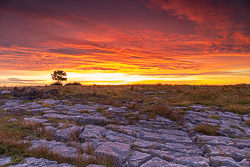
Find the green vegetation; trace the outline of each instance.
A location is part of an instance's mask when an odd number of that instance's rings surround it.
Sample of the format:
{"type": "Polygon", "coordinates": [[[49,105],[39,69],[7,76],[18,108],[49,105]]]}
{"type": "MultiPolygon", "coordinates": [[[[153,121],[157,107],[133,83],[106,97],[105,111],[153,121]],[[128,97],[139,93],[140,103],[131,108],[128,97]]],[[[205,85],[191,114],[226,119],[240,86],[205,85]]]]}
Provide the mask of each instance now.
{"type": "MultiPolygon", "coordinates": [[[[28,136],[32,136],[45,139],[49,141],[54,140],[53,133],[45,130],[45,126],[40,123],[31,122],[27,122],[22,118],[23,116],[18,113],[12,113],[12,115],[3,115],[0,118],[0,154],[4,154],[13,158],[10,163],[3,165],[3,167],[17,164],[24,161],[24,158],[29,157],[45,158],[49,160],[56,161],[59,163],[67,163],[75,165],[78,167],[84,167],[90,164],[94,164],[105,165],[108,167],[113,167],[113,159],[109,157],[100,157],[96,158],[93,156],[91,156],[87,159],[85,159],[80,155],[84,153],[89,153],[89,155],[94,155],[94,151],[91,144],[88,145],[86,152],[77,148],[79,153],[77,157],[71,158],[66,158],[58,153],[59,152],[54,152],[50,150],[46,147],[42,145],[36,148],[28,149],[31,145],[31,143],[21,141],[28,136]]],[[[78,131],[76,132],[72,132],[69,136],[69,141],[79,142],[79,138],[80,132],[78,131]]],[[[66,127],[73,122],[66,120],[59,122],[64,122],[66,127]]],[[[50,120],[55,123],[60,120],[54,119],[50,120]]]]}
{"type": "Polygon", "coordinates": [[[220,120],[220,117],[216,115],[210,115],[209,118],[214,119],[220,120]]]}
{"type": "Polygon", "coordinates": [[[250,120],[245,120],[244,122],[249,128],[250,126],[250,120]]]}
{"type": "MultiPolygon", "coordinates": [[[[146,108],[150,108],[150,106],[155,105],[172,106],[170,107],[178,106],[182,106],[186,107],[190,110],[190,106],[200,104],[207,106],[221,107],[221,108],[235,113],[241,115],[250,113],[250,106],[247,104],[250,104],[250,86],[244,84],[234,85],[215,86],[211,85],[203,85],[199,86],[191,85],[163,85],[159,84],[153,85],[106,85],[80,85],[70,84],[70,86],[65,86],[57,87],[52,85],[50,86],[39,86],[35,88],[40,89],[44,89],[44,91],[54,91],[58,92],[57,99],[65,99],[66,96],[71,98],[73,100],[83,101],[88,101],[120,107],[125,105],[127,109],[132,110],[138,110],[144,112],[146,108]]],[[[0,91],[2,89],[14,89],[12,88],[8,88],[0,87],[0,91]]],[[[6,98],[10,98],[7,95],[6,98]]]]}
{"type": "Polygon", "coordinates": [[[236,125],[230,125],[231,128],[239,129],[241,132],[245,133],[245,130],[236,125]]]}
{"type": "Polygon", "coordinates": [[[184,120],[182,119],[184,119],[182,114],[177,111],[176,111],[170,106],[165,105],[161,105],[157,104],[159,105],[153,105],[146,107],[145,108],[143,112],[145,113],[149,113],[161,116],[168,118],[173,121],[178,121],[180,122],[184,120]]]}
{"type": "Polygon", "coordinates": [[[108,109],[103,107],[99,107],[95,109],[97,110],[96,111],[101,113],[103,115],[108,118],[112,118],[112,114],[105,110],[108,109]]]}
{"type": "Polygon", "coordinates": [[[219,131],[220,126],[205,125],[199,125],[195,127],[194,130],[194,131],[202,133],[206,135],[210,135],[214,136],[218,134],[218,129],[219,131]]]}
{"type": "MultiPolygon", "coordinates": [[[[210,86],[206,85],[197,86],[185,85],[120,85],[116,86],[90,85],[88,86],[75,83],[66,86],[38,86],[37,89],[52,92],[48,97],[55,99],[63,99],[67,98],[70,102],[64,104],[73,105],[77,103],[87,104],[89,102],[98,103],[104,105],[111,105],[117,107],[124,107],[129,112],[122,115],[132,124],[141,119],[140,117],[145,114],[146,118],[156,119],[156,115],[168,118],[173,121],[183,122],[186,109],[176,110],[175,106],[183,106],[190,110],[192,105],[200,104],[207,106],[221,107],[221,111],[225,109],[241,116],[250,113],[250,87],[247,85],[210,86]],[[134,114],[135,110],[142,114],[134,114]]],[[[49,151],[48,149],[42,146],[36,150],[27,150],[31,143],[22,143],[21,140],[28,136],[32,136],[49,140],[55,139],[51,132],[46,132],[43,124],[37,123],[28,123],[24,121],[21,114],[28,114],[19,112],[6,115],[5,111],[0,111],[0,152],[13,157],[12,161],[9,165],[21,162],[24,158],[29,156],[42,157],[60,162],[66,162],[80,166],[85,166],[90,163],[101,164],[108,166],[112,166],[112,159],[109,157],[104,157],[97,159],[84,160],[81,156],[74,159],[63,159],[58,153],[49,151]]],[[[217,135],[219,130],[220,126],[204,125],[199,125],[194,128],[194,131],[208,135],[217,135]]],[[[56,125],[60,123],[65,123],[65,126],[60,128],[67,128],[71,124],[79,125],[75,121],[64,119],[66,120],[50,119],[50,122],[56,125]]],[[[100,107],[95,109],[108,118],[113,118],[113,115],[104,107],[100,107]]],[[[78,133],[71,133],[70,141],[78,142],[78,133]]],[[[0,101],[0,106],[5,98],[15,98],[10,95],[3,95],[0,101]]],[[[93,155],[93,149],[90,144],[86,152],[93,155]]],[[[230,128],[237,128],[244,133],[244,129],[236,125],[231,125],[230,128]]],[[[220,116],[210,115],[209,118],[220,120],[220,116]]],[[[250,126],[250,120],[245,120],[243,126],[250,126]]],[[[13,88],[0,87],[0,90],[6,89],[13,90],[13,88]]],[[[53,107],[45,103],[39,103],[47,107],[53,107]]],[[[83,110],[79,113],[92,113],[86,110],[83,110]]],[[[67,78],[55,80],[59,83],[67,78]]],[[[29,101],[23,101],[22,103],[31,102],[29,101]]],[[[80,149],[79,152],[84,153],[80,149]]]]}

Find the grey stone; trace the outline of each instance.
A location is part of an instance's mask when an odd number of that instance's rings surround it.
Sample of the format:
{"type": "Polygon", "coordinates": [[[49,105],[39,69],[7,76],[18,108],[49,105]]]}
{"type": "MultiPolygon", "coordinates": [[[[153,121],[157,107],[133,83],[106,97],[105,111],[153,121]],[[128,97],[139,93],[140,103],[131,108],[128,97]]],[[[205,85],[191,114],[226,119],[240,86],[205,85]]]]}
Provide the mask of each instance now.
{"type": "Polygon", "coordinates": [[[106,139],[112,142],[117,142],[124,143],[128,144],[135,140],[135,138],[131,136],[121,133],[115,132],[109,130],[104,134],[106,135],[106,139]]]}
{"type": "Polygon", "coordinates": [[[199,111],[207,109],[209,109],[209,107],[205,107],[202,105],[193,105],[189,107],[193,108],[194,111],[199,111]]]}
{"type": "Polygon", "coordinates": [[[94,125],[87,125],[86,127],[85,125],[84,131],[80,134],[79,139],[82,141],[80,142],[85,142],[85,139],[88,138],[92,138],[101,139],[104,134],[106,130],[105,128],[100,126],[94,125]]]}
{"type": "Polygon", "coordinates": [[[226,137],[214,136],[198,135],[199,136],[196,136],[194,140],[198,142],[196,143],[202,143],[214,146],[219,145],[223,145],[225,146],[230,144],[230,142],[231,144],[233,140],[230,138],[226,137]]]}
{"type": "Polygon", "coordinates": [[[161,117],[157,116],[156,119],[156,121],[168,123],[172,123],[172,121],[164,117],[161,117]]]}
{"type": "Polygon", "coordinates": [[[195,155],[203,155],[203,152],[195,145],[186,144],[186,145],[179,143],[166,143],[164,149],[166,149],[168,151],[172,151],[185,153],[195,155]]]}
{"type": "Polygon", "coordinates": [[[126,112],[124,108],[117,107],[109,106],[111,107],[107,109],[108,112],[119,113],[125,113],[126,112]]]}
{"type": "Polygon", "coordinates": [[[106,167],[102,165],[91,164],[86,167],[106,167]]]}
{"type": "Polygon", "coordinates": [[[45,119],[51,118],[60,119],[69,119],[70,117],[71,116],[61,114],[47,113],[49,114],[45,114],[41,117],[45,119]]]}
{"type": "MultiPolygon", "coordinates": [[[[250,151],[250,140],[246,138],[250,136],[250,127],[244,127],[243,119],[236,114],[228,112],[220,112],[219,109],[214,110],[210,107],[205,107],[201,105],[193,106],[193,110],[186,111],[185,119],[185,123],[181,126],[175,122],[163,117],[157,116],[156,119],[148,119],[146,115],[137,111],[133,113],[140,115],[140,120],[133,125],[128,125],[128,118],[124,117],[121,113],[127,113],[126,107],[116,107],[105,105],[101,107],[108,107],[107,112],[110,112],[115,120],[120,121],[120,125],[116,125],[110,124],[113,120],[106,118],[100,113],[96,111],[96,108],[101,106],[99,104],[83,105],[84,104],[67,105],[70,100],[62,101],[50,99],[41,100],[40,102],[52,105],[51,108],[45,107],[35,102],[27,102],[6,98],[1,102],[2,106],[0,108],[9,113],[14,112],[31,112],[34,114],[44,114],[43,116],[31,117],[24,115],[24,119],[28,122],[36,122],[41,123],[46,126],[45,129],[48,135],[59,141],[68,142],[67,145],[61,142],[39,140],[35,135],[31,135],[25,138],[33,143],[33,148],[43,145],[49,149],[59,153],[66,158],[74,158],[77,154],[76,148],[82,147],[83,151],[88,151],[88,145],[92,145],[95,155],[99,157],[104,156],[111,157],[115,162],[115,166],[121,166],[125,167],[145,165],[146,164],[154,166],[153,161],[163,162],[167,166],[178,166],[183,165],[192,167],[207,166],[211,163],[214,167],[218,164],[225,166],[249,166],[248,158],[250,151]],[[201,135],[194,131],[192,128],[205,122],[214,125],[220,124],[219,136],[213,136],[201,135]],[[80,127],[74,132],[75,125],[71,124],[67,127],[65,123],[58,123],[59,127],[54,127],[47,118],[55,118],[61,120],[65,119],[75,121],[81,124],[87,124],[85,128],[80,127]],[[79,134],[79,140],[85,143],[75,142],[70,139],[71,133],[75,134],[75,141],[79,141],[77,137],[79,134]],[[218,115],[221,120],[209,119],[209,115],[218,115]],[[234,128],[230,125],[236,125],[242,129],[234,128]],[[88,113],[79,112],[88,109],[88,113]],[[207,156],[211,158],[209,163],[209,158],[205,158],[207,156]],[[148,158],[154,157],[152,161],[148,158]],[[237,137],[235,138],[229,138],[233,136],[237,137]],[[242,136],[242,139],[237,138],[242,136]],[[212,161],[217,163],[212,164],[212,161]]],[[[15,91],[18,99],[25,99],[23,95],[33,91],[36,97],[41,96],[35,90],[25,89],[24,90],[16,88],[15,91]]],[[[86,159],[95,157],[85,154],[80,155],[86,159]]],[[[250,119],[250,115],[245,114],[242,118],[250,119]]],[[[15,121],[13,118],[8,121],[15,121]]]]}
{"type": "Polygon", "coordinates": [[[11,157],[3,156],[1,157],[0,158],[0,165],[2,165],[7,164],[11,162],[11,157]]]}
{"type": "Polygon", "coordinates": [[[56,130],[54,134],[55,139],[56,141],[65,142],[77,140],[79,140],[78,138],[82,131],[83,131],[84,127],[76,126],[75,126],[65,129],[56,130]]]}
{"type": "Polygon", "coordinates": [[[34,118],[24,118],[24,120],[28,122],[32,122],[43,123],[48,122],[48,119],[39,119],[32,117],[34,118]]]}
{"type": "Polygon", "coordinates": [[[57,163],[56,161],[50,161],[46,159],[42,158],[36,158],[33,157],[29,158],[25,158],[25,163],[9,166],[10,167],[74,167],[76,166],[72,165],[66,163],[58,164],[57,163]]]}
{"type": "Polygon", "coordinates": [[[188,133],[180,130],[172,130],[160,129],[156,131],[157,133],[162,134],[174,135],[177,136],[188,137],[188,133]]]}
{"type": "Polygon", "coordinates": [[[243,159],[242,161],[238,163],[241,167],[249,167],[250,165],[250,161],[246,159],[243,159]]]}
{"type": "Polygon", "coordinates": [[[130,157],[129,163],[129,167],[137,167],[141,165],[147,161],[152,157],[150,154],[138,152],[139,151],[135,151],[131,154],[133,155],[130,157]]]}
{"type": "Polygon", "coordinates": [[[159,141],[163,142],[167,143],[165,142],[172,143],[181,143],[192,144],[192,140],[187,136],[179,136],[168,134],[163,134],[148,132],[144,132],[144,134],[142,138],[145,140],[152,141],[156,141],[160,142],[159,141]]]}
{"type": "Polygon", "coordinates": [[[193,157],[178,157],[176,161],[179,164],[185,165],[191,167],[207,167],[211,166],[209,164],[209,159],[199,156],[195,156],[193,157]]]}
{"type": "Polygon", "coordinates": [[[240,149],[241,149],[245,148],[250,147],[250,140],[238,139],[233,139],[228,137],[214,136],[199,135],[195,137],[194,136],[194,140],[199,144],[206,144],[214,146],[218,145],[225,146],[231,146],[236,147],[240,149]]]}
{"type": "Polygon", "coordinates": [[[143,148],[150,149],[148,148],[161,149],[159,148],[164,147],[164,144],[161,144],[157,142],[152,142],[141,139],[135,138],[137,139],[133,140],[130,144],[132,144],[130,145],[136,148],[143,148]]]}
{"type": "Polygon", "coordinates": [[[56,104],[60,104],[61,102],[58,100],[50,99],[46,99],[40,102],[43,102],[50,105],[56,104]]]}
{"type": "Polygon", "coordinates": [[[120,126],[112,125],[107,125],[106,128],[111,129],[115,131],[117,131],[121,133],[124,133],[131,136],[138,138],[144,135],[144,132],[142,128],[138,127],[131,125],[133,126],[127,125],[129,126],[118,125],[120,126]]]}
{"type": "Polygon", "coordinates": [[[9,90],[2,90],[1,92],[0,90],[0,94],[3,95],[10,94],[12,92],[9,90]]]}
{"type": "Polygon", "coordinates": [[[38,140],[40,141],[34,140],[32,142],[31,140],[32,146],[28,149],[32,150],[33,149],[39,149],[41,147],[45,147],[54,152],[57,153],[66,158],[72,158],[76,157],[77,149],[73,147],[67,147],[67,145],[61,142],[57,142],[53,140],[54,141],[38,140]]]}
{"type": "Polygon", "coordinates": [[[11,108],[19,105],[21,101],[22,100],[15,100],[9,99],[11,100],[8,100],[5,104],[0,107],[5,110],[11,109],[11,108]]]}
{"type": "Polygon", "coordinates": [[[92,124],[92,125],[96,124],[101,125],[110,123],[109,119],[108,119],[105,117],[101,115],[92,115],[86,116],[78,115],[76,116],[72,116],[71,115],[70,120],[74,120],[81,124],[92,124]]]}
{"type": "Polygon", "coordinates": [[[170,163],[170,162],[160,159],[162,158],[155,157],[153,158],[140,166],[141,167],[184,167],[183,165],[179,164],[170,163]]]}
{"type": "Polygon", "coordinates": [[[215,156],[216,157],[211,157],[210,160],[210,165],[215,166],[221,166],[236,167],[240,167],[240,164],[239,164],[231,158],[229,157],[215,156]]]}
{"type": "Polygon", "coordinates": [[[239,162],[243,160],[243,159],[248,157],[250,156],[250,152],[244,151],[246,150],[241,150],[235,147],[229,146],[209,146],[208,144],[207,148],[211,151],[205,155],[214,156],[218,156],[225,155],[225,156],[233,158],[235,161],[239,162]]]}
{"type": "Polygon", "coordinates": [[[54,134],[57,129],[58,128],[56,128],[53,126],[47,126],[46,125],[45,130],[47,134],[48,135],[55,137],[54,136],[54,134]]]}
{"type": "Polygon", "coordinates": [[[43,111],[43,113],[48,114],[54,114],[58,112],[56,111],[51,109],[47,109],[43,111]]]}
{"type": "Polygon", "coordinates": [[[165,151],[152,149],[148,149],[138,148],[137,150],[142,152],[150,154],[155,157],[160,157],[160,158],[165,160],[168,161],[175,161],[177,157],[191,156],[188,154],[178,152],[170,151],[165,151]]]}
{"type": "Polygon", "coordinates": [[[113,142],[102,142],[104,143],[99,143],[95,151],[95,156],[98,157],[104,157],[102,156],[111,157],[109,158],[113,159],[115,167],[116,166],[120,166],[128,159],[131,149],[129,145],[128,144],[113,142]]]}

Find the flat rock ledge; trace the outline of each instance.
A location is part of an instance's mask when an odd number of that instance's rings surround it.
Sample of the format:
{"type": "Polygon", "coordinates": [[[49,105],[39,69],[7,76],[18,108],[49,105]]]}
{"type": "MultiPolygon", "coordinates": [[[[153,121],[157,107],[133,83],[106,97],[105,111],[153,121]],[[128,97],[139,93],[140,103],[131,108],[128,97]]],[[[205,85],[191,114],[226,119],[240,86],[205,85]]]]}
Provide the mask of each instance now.
{"type": "MultiPolygon", "coordinates": [[[[250,167],[250,128],[245,125],[241,117],[235,114],[227,112],[219,112],[218,110],[198,105],[189,110],[182,108],[187,110],[184,123],[180,125],[166,118],[156,116],[156,119],[145,118],[145,115],[138,113],[141,119],[135,121],[131,124],[128,117],[122,116],[128,112],[122,107],[105,106],[105,112],[111,114],[113,117],[107,117],[98,111],[97,108],[102,106],[98,104],[90,105],[76,104],[70,105],[70,101],[47,99],[37,101],[23,103],[22,100],[14,99],[4,99],[0,108],[5,112],[11,112],[20,111],[24,113],[29,112],[40,116],[32,116],[24,115],[25,122],[35,122],[43,124],[47,133],[53,137],[53,140],[49,141],[40,138],[26,137],[31,143],[30,150],[45,148],[59,155],[64,158],[73,158],[81,156],[86,159],[91,158],[98,159],[103,158],[107,158],[111,159],[114,167],[215,167],[219,166],[236,167],[250,167]],[[211,136],[196,132],[193,128],[200,125],[215,125],[220,127],[217,136],[211,136]],[[220,117],[220,119],[211,119],[211,114],[220,117]],[[58,120],[54,123],[52,120],[58,120]]],[[[72,167],[75,165],[64,163],[62,164],[42,158],[28,157],[24,162],[10,167],[72,167]]],[[[2,155],[0,158],[0,165],[8,164],[12,158],[2,155]]],[[[94,164],[90,164],[86,167],[103,167],[106,165],[94,164]]],[[[243,115],[244,119],[250,119],[250,115],[243,115]]],[[[0,94],[6,94],[10,93],[7,89],[0,94]]]]}

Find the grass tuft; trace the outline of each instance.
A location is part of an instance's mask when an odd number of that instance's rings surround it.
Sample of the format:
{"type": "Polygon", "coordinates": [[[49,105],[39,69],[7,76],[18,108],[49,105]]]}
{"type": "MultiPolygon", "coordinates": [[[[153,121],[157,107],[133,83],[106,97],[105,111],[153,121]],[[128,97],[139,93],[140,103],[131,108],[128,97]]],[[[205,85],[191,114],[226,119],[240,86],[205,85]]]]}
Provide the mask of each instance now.
{"type": "Polygon", "coordinates": [[[239,129],[241,132],[245,133],[245,130],[241,128],[237,125],[230,125],[231,128],[239,129]]]}
{"type": "Polygon", "coordinates": [[[245,120],[244,122],[249,128],[250,126],[250,120],[245,120]]]}
{"type": "Polygon", "coordinates": [[[214,119],[220,120],[220,117],[216,115],[210,115],[209,118],[214,119]]]}
{"type": "Polygon", "coordinates": [[[199,125],[195,127],[194,130],[194,131],[202,133],[208,135],[214,136],[218,135],[218,131],[220,127],[220,126],[205,125],[199,125]]]}
{"type": "MultiPolygon", "coordinates": [[[[162,116],[167,118],[173,121],[177,121],[182,122],[184,119],[183,115],[178,111],[176,111],[173,107],[164,105],[152,105],[144,109],[144,113],[150,113],[150,114],[154,113],[156,115],[162,116]]],[[[150,116],[153,117],[153,115],[150,116]]]]}

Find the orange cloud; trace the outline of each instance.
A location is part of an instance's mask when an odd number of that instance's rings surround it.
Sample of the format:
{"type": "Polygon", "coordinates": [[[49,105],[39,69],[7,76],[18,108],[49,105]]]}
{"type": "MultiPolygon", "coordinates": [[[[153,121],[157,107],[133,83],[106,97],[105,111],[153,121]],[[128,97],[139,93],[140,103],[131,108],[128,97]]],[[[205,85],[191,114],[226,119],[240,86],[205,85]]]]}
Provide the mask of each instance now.
{"type": "MultiPolygon", "coordinates": [[[[154,82],[161,77],[177,78],[181,77],[186,78],[190,75],[189,81],[198,82],[199,78],[191,78],[201,76],[209,76],[217,73],[222,76],[235,76],[233,70],[244,70],[236,73],[247,75],[250,68],[250,30],[249,9],[246,1],[242,0],[235,2],[231,1],[199,0],[188,1],[182,0],[167,0],[116,1],[112,3],[113,7],[110,6],[110,2],[98,0],[98,4],[79,2],[74,4],[63,1],[59,4],[47,0],[39,1],[33,3],[9,2],[0,7],[0,20],[1,24],[0,31],[0,70],[7,70],[46,71],[48,70],[63,69],[74,72],[89,73],[93,72],[104,73],[123,73],[127,75],[150,76],[154,82]]],[[[149,82],[149,78],[141,78],[141,80],[149,82]]],[[[249,78],[245,77],[248,83],[249,78]]],[[[21,79],[13,76],[12,78],[21,79]]]]}

